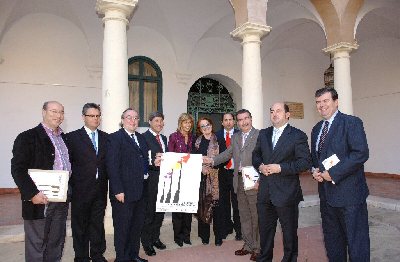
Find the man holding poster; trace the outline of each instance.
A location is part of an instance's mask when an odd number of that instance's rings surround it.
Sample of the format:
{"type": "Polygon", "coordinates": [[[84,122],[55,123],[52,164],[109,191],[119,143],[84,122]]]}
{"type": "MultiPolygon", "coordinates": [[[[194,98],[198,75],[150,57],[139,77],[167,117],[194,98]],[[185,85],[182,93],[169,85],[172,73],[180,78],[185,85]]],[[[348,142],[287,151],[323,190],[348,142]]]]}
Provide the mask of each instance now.
{"type": "Polygon", "coordinates": [[[30,262],[55,261],[61,261],[62,253],[65,240],[68,206],[68,202],[53,202],[49,203],[48,199],[37,187],[31,178],[28,173],[28,169],[59,170],[71,171],[71,167],[68,154],[68,150],[64,141],[64,135],[60,126],[64,119],[64,109],[63,105],[55,101],[44,102],[42,109],[42,113],[43,121],[37,126],[18,135],[14,142],[13,151],[13,157],[11,160],[11,171],[13,178],[21,193],[22,207],[22,216],[24,220],[25,240],[25,260],[30,262]]]}

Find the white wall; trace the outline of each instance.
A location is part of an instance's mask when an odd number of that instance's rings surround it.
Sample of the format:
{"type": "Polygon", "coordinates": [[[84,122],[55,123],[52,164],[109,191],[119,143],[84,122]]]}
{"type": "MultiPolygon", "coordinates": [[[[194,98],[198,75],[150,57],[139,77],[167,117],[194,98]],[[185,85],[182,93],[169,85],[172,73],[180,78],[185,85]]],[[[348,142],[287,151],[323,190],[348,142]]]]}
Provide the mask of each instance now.
{"type": "Polygon", "coordinates": [[[400,112],[399,108],[400,102],[400,40],[391,38],[381,38],[367,41],[362,43],[357,51],[351,54],[351,69],[354,105],[354,113],[363,120],[370,151],[370,157],[365,166],[366,171],[384,173],[400,174],[400,141],[399,137],[400,123],[400,112]]]}

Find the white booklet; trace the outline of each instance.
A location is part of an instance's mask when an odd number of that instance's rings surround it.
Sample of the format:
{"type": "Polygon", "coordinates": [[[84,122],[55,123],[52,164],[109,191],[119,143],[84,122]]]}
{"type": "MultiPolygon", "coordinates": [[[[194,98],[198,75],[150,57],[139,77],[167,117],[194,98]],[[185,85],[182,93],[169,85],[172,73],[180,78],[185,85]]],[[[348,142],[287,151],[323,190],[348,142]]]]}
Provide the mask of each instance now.
{"type": "Polygon", "coordinates": [[[322,164],[324,165],[325,170],[327,170],[327,171],[338,163],[340,162],[340,161],[336,154],[333,155],[327,158],[323,161],[322,160],[322,164]]]}
{"type": "Polygon", "coordinates": [[[32,169],[28,169],[29,174],[39,191],[43,192],[43,194],[47,196],[49,202],[66,202],[67,198],[68,185],[69,177],[69,171],[61,170],[50,170],[32,169]]]}
{"type": "Polygon", "coordinates": [[[259,176],[259,174],[253,166],[245,166],[247,167],[242,167],[242,176],[244,184],[244,190],[250,190],[255,188],[255,185],[258,180],[259,176]]]}

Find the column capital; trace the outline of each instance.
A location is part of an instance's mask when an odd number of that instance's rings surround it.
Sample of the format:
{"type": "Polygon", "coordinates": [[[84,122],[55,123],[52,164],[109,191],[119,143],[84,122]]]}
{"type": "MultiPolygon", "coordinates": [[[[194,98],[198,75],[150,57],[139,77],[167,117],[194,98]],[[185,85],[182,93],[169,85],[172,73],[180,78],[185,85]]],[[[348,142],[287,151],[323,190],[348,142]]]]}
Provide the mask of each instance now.
{"type": "Polygon", "coordinates": [[[242,42],[255,41],[260,41],[262,37],[266,35],[271,31],[271,27],[263,24],[254,23],[250,22],[246,22],[235,29],[230,33],[232,37],[236,38],[240,38],[244,41],[242,42]]]}
{"type": "Polygon", "coordinates": [[[97,0],[96,3],[96,12],[100,14],[104,15],[103,22],[105,22],[108,20],[117,20],[124,21],[127,25],[128,23],[133,11],[138,2],[138,0],[97,0]]]}
{"type": "Polygon", "coordinates": [[[352,43],[346,42],[338,42],[340,43],[336,43],[321,50],[325,51],[323,52],[334,54],[340,52],[345,52],[349,53],[353,50],[356,50],[359,46],[356,42],[352,43]]]}

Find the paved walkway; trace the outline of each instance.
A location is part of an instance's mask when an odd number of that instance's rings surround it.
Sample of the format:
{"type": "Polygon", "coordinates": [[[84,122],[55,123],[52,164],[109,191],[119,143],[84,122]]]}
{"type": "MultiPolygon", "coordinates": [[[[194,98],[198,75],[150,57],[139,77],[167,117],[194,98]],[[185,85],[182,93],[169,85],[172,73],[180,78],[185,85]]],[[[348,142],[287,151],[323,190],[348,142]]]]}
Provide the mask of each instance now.
{"type": "MultiPolygon", "coordinates": [[[[373,195],[368,198],[371,247],[371,261],[400,261],[400,189],[399,185],[400,179],[386,180],[373,178],[372,182],[368,179],[370,190],[373,195]]],[[[230,235],[219,248],[213,244],[214,239],[210,239],[210,245],[203,246],[197,235],[197,220],[193,219],[191,239],[193,244],[192,246],[185,245],[181,248],[174,243],[171,219],[171,215],[166,215],[162,229],[161,236],[162,241],[167,244],[167,250],[157,251],[158,255],[148,258],[141,249],[140,255],[152,262],[177,261],[188,261],[192,262],[203,261],[213,262],[226,261],[249,261],[249,256],[241,257],[234,256],[234,251],[241,248],[242,241],[234,241],[234,235],[230,235]]],[[[319,200],[316,194],[315,182],[306,177],[301,178],[303,190],[306,196],[305,201],[301,203],[299,223],[299,256],[298,261],[317,262],[327,261],[323,244],[323,240],[319,210],[318,206],[319,200]]],[[[20,262],[24,260],[23,228],[20,217],[20,203],[18,195],[0,195],[0,262],[20,262]]],[[[72,239],[68,220],[68,234],[63,257],[63,261],[73,261],[72,239]]],[[[274,261],[280,261],[283,252],[281,236],[279,229],[276,235],[274,254],[274,261]]],[[[113,235],[107,234],[107,250],[105,256],[112,262],[115,256],[113,244],[113,235]]]]}

